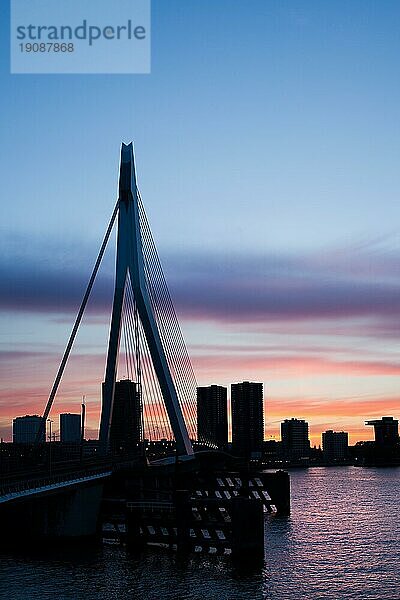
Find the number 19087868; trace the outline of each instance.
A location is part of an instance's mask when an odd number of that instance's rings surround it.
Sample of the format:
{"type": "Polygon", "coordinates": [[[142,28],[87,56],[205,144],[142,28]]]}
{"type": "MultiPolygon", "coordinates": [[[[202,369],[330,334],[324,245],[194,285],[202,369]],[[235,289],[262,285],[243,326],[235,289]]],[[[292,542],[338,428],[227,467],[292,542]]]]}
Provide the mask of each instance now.
{"type": "Polygon", "coordinates": [[[43,53],[48,52],[55,52],[68,53],[74,52],[74,44],[72,43],[35,43],[20,43],[19,46],[21,52],[25,52],[27,53],[32,52],[36,53],[39,52],[43,53]]]}

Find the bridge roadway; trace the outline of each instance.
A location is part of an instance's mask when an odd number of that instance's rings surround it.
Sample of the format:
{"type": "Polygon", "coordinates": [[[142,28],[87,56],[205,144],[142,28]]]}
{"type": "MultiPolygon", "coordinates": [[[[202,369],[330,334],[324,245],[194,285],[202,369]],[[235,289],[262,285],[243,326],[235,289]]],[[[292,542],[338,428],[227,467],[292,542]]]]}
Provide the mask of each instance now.
{"type": "Polygon", "coordinates": [[[54,492],[66,488],[78,486],[96,480],[103,480],[112,474],[111,466],[102,465],[97,467],[85,468],[77,471],[76,469],[67,472],[42,475],[32,477],[32,474],[27,473],[25,477],[12,481],[8,480],[4,481],[0,480],[0,504],[36,495],[54,492]]]}
{"type": "Polygon", "coordinates": [[[8,544],[18,540],[30,539],[69,538],[94,535],[96,531],[104,482],[112,475],[113,467],[110,461],[96,460],[59,464],[50,465],[29,469],[10,475],[0,477],[0,528],[2,532],[2,542],[8,544]]]}

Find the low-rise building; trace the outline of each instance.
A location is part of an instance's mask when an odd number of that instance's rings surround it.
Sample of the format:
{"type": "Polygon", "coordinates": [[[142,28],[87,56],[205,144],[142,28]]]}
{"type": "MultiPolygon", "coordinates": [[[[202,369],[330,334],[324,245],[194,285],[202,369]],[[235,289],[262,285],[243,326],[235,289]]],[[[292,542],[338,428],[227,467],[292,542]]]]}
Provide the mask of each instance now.
{"type": "MultiPolygon", "coordinates": [[[[13,420],[13,443],[20,444],[31,444],[35,443],[38,433],[42,423],[42,418],[37,415],[25,415],[27,416],[17,417],[13,420]]],[[[41,432],[40,438],[39,442],[45,443],[45,428],[41,432]]]]}

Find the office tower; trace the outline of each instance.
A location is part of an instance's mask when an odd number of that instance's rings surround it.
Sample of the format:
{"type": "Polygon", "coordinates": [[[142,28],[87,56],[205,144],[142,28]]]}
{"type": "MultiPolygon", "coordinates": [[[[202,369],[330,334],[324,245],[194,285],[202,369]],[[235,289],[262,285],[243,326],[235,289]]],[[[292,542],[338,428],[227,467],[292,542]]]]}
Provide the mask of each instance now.
{"type": "MultiPolygon", "coordinates": [[[[31,444],[35,443],[38,432],[42,422],[42,418],[37,415],[27,415],[22,417],[16,417],[13,421],[13,443],[20,444],[31,444]]],[[[39,441],[43,443],[45,442],[45,431],[43,427],[39,441]]]]}
{"type": "Polygon", "coordinates": [[[397,444],[399,440],[398,425],[398,420],[396,420],[390,416],[385,416],[380,419],[372,420],[366,422],[366,425],[370,425],[374,426],[374,430],[375,442],[376,446],[384,447],[393,446],[397,444]]]}
{"type": "Polygon", "coordinates": [[[281,429],[282,451],[285,458],[296,460],[309,457],[310,449],[310,443],[308,437],[308,422],[294,418],[288,419],[281,423],[281,429]]]}
{"type": "Polygon", "coordinates": [[[63,413],[65,414],[60,414],[60,441],[63,443],[79,443],[81,440],[81,415],[79,414],[63,413]]]}
{"type": "Polygon", "coordinates": [[[127,455],[138,453],[140,447],[141,435],[141,417],[140,394],[137,384],[128,379],[115,382],[114,400],[110,431],[110,447],[113,453],[127,455]]]}
{"type": "Polygon", "coordinates": [[[257,457],[261,455],[264,435],[263,394],[263,384],[244,381],[244,382],[231,385],[232,428],[232,445],[233,453],[239,456],[252,457],[257,457]]]}
{"type": "Polygon", "coordinates": [[[197,387],[197,437],[199,442],[216,447],[220,449],[226,449],[228,442],[228,429],[227,406],[227,388],[216,385],[212,385],[207,387],[197,387]]]}
{"type": "Polygon", "coordinates": [[[329,430],[322,433],[322,447],[324,460],[329,463],[339,462],[348,459],[348,432],[334,432],[333,430],[329,430]]]}

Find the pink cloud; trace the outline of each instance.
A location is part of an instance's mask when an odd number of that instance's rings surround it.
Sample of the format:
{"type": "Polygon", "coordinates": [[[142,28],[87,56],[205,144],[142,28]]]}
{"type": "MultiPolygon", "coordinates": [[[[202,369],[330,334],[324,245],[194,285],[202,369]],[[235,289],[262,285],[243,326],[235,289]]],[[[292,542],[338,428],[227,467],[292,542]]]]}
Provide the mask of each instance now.
{"type": "Polygon", "coordinates": [[[244,354],[244,356],[230,355],[195,356],[191,358],[197,373],[206,375],[212,378],[219,374],[233,372],[237,373],[236,378],[246,378],[246,373],[257,373],[267,378],[284,376],[288,378],[301,376],[305,377],[331,374],[335,375],[364,376],[400,376],[400,364],[394,361],[348,360],[335,360],[331,358],[312,355],[307,356],[297,355],[268,355],[267,352],[264,356],[244,354]]]}

